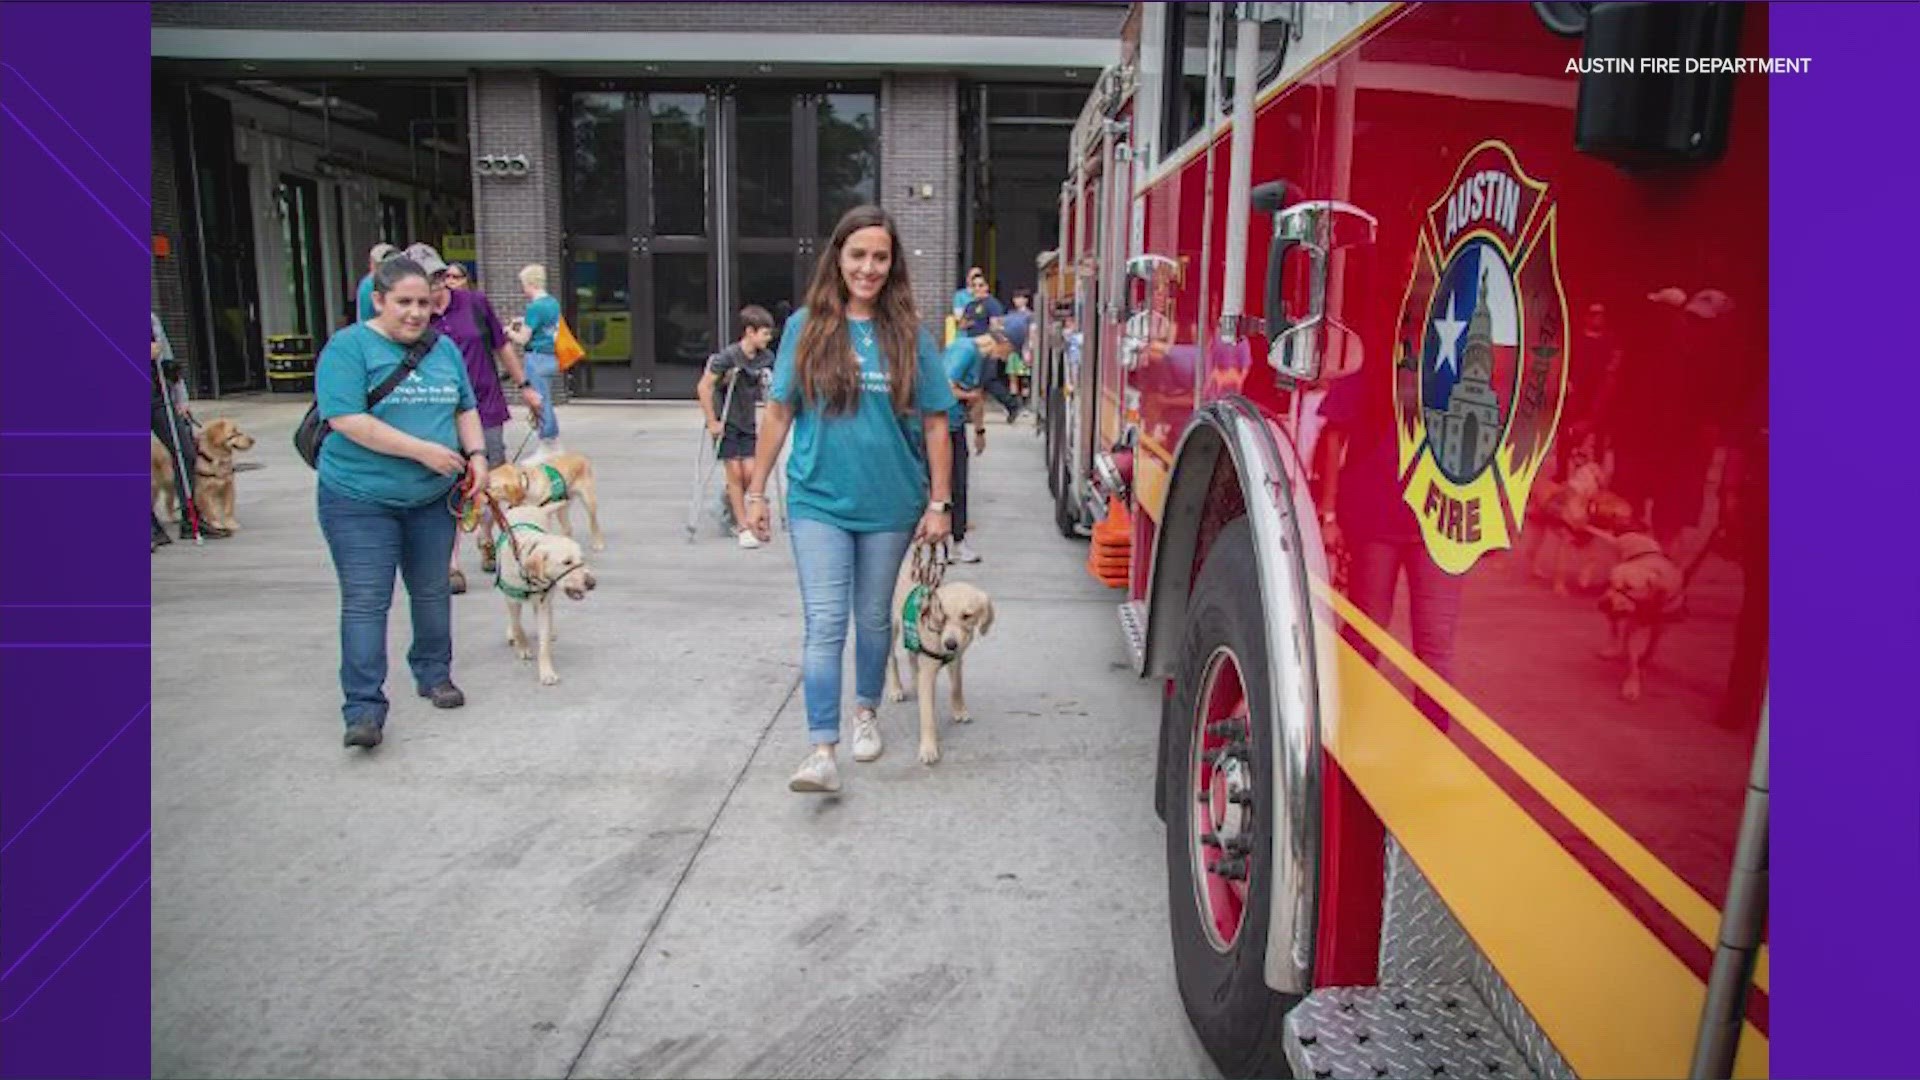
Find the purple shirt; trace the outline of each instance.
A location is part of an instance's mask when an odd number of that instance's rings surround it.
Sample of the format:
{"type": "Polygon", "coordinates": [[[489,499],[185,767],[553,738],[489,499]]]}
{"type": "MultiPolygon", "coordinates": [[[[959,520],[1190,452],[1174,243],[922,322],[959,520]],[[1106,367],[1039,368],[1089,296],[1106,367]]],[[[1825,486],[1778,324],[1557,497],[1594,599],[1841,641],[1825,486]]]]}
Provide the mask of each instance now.
{"type": "Polygon", "coordinates": [[[454,341],[462,356],[476,400],[482,427],[502,427],[508,419],[508,408],[495,366],[494,353],[507,342],[504,330],[486,296],[476,290],[451,290],[447,311],[431,319],[433,328],[454,341]]]}

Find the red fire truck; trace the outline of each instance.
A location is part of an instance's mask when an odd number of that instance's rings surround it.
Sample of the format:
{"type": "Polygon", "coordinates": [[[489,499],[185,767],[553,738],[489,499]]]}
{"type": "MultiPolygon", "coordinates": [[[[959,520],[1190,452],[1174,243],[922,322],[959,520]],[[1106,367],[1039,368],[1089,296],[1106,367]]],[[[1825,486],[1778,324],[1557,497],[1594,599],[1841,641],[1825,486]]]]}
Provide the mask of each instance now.
{"type": "Polygon", "coordinates": [[[1697,72],[1687,58],[1766,56],[1768,15],[1761,5],[1614,3],[1134,3],[1122,31],[1121,61],[1100,79],[1074,131],[1058,249],[1044,256],[1037,374],[1055,515],[1063,534],[1088,540],[1088,571],[1114,588],[1138,674],[1164,685],[1156,803],[1166,823],[1170,926],[1179,990],[1194,1029],[1228,1076],[1761,1076],[1767,1071],[1767,80],[1697,72]]]}

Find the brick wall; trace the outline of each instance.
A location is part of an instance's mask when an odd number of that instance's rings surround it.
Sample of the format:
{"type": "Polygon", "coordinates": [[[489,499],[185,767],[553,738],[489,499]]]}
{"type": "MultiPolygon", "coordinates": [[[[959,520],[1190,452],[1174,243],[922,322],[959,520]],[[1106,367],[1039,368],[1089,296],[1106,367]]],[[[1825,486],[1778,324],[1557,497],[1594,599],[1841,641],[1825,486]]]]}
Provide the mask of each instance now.
{"type": "Polygon", "coordinates": [[[171,256],[151,259],[151,304],[160,317],[176,360],[187,369],[190,392],[197,397],[208,393],[211,383],[194,348],[194,338],[191,332],[186,275],[189,269],[189,238],[185,233],[176,169],[173,121],[183,98],[176,84],[157,82],[153,88],[154,117],[151,165],[152,230],[171,242],[171,256]]]}
{"type": "Polygon", "coordinates": [[[560,188],[557,111],[552,89],[532,70],[478,71],[469,84],[469,141],[475,155],[526,153],[532,166],[530,175],[518,179],[474,175],[473,185],[479,266],[483,287],[504,321],[523,313],[525,305],[516,274],[526,264],[538,262],[547,268],[550,289],[558,291],[562,277],[560,263],[560,188]]]}
{"type": "Polygon", "coordinates": [[[703,32],[728,27],[795,33],[843,34],[853,32],[1116,39],[1128,5],[1121,3],[846,3],[806,4],[732,2],[720,3],[386,3],[158,2],[151,5],[152,25],[166,27],[286,30],[388,31],[422,22],[433,26],[496,31],[583,31],[618,32],[638,30],[703,32]]]}
{"type": "Polygon", "coordinates": [[[881,105],[881,205],[892,214],[901,233],[919,311],[927,326],[938,330],[959,279],[959,146],[957,82],[950,76],[890,76],[883,81],[881,105]],[[919,194],[922,185],[933,185],[931,198],[919,194]]]}

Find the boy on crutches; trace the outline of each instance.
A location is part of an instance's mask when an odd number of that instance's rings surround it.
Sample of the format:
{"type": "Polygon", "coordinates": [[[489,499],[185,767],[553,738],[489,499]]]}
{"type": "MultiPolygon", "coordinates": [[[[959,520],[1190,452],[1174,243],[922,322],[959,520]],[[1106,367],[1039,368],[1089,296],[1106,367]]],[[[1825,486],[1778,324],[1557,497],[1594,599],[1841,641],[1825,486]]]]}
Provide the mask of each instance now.
{"type": "MultiPolygon", "coordinates": [[[[744,494],[757,446],[757,407],[763,392],[762,373],[771,367],[774,324],[771,315],[762,307],[750,304],[739,312],[740,339],[709,359],[697,389],[709,437],[717,441],[717,454],[725,471],[727,496],[736,526],[746,520],[744,494]],[[715,391],[722,390],[722,401],[716,404],[715,391]]],[[[740,548],[758,548],[761,543],[750,530],[740,526],[735,534],[740,548]]]]}

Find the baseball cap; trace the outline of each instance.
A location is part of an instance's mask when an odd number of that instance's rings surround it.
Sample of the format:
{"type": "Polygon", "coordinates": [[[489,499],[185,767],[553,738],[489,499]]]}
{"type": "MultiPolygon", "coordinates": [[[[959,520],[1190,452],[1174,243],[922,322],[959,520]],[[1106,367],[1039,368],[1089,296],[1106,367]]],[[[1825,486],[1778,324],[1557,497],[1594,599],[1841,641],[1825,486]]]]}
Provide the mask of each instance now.
{"type": "Polygon", "coordinates": [[[442,274],[449,266],[441,257],[435,248],[425,243],[415,243],[406,248],[402,254],[422,267],[430,277],[442,274]]]}
{"type": "Polygon", "coordinates": [[[370,252],[370,257],[376,262],[380,262],[399,254],[399,249],[391,243],[381,242],[373,247],[370,252]]]}

